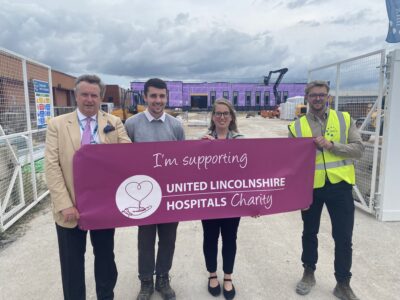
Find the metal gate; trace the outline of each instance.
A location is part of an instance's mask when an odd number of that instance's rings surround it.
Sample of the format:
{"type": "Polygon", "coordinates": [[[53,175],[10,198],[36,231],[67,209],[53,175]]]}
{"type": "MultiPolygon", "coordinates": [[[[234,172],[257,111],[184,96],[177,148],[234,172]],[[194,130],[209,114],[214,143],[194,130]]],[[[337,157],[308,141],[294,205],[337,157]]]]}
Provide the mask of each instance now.
{"type": "Polygon", "coordinates": [[[376,214],[376,208],[379,204],[379,177],[381,165],[381,155],[383,140],[383,130],[385,98],[385,69],[386,65],[385,50],[381,50],[313,69],[309,70],[308,75],[308,80],[325,80],[329,82],[331,88],[330,95],[332,95],[330,102],[330,106],[336,110],[344,111],[348,111],[359,129],[365,146],[365,152],[363,156],[360,160],[355,161],[356,177],[356,184],[353,189],[353,195],[357,206],[366,211],[372,214],[376,214]]]}
{"type": "Polygon", "coordinates": [[[0,47],[0,231],[4,231],[14,223],[23,215],[48,194],[44,176],[44,152],[46,128],[41,125],[46,118],[41,110],[50,98],[50,106],[46,106],[47,112],[51,111],[51,115],[46,117],[53,116],[53,111],[51,73],[50,67],[26,58],[0,47]],[[40,82],[49,90],[46,99],[37,87],[40,82]]]}

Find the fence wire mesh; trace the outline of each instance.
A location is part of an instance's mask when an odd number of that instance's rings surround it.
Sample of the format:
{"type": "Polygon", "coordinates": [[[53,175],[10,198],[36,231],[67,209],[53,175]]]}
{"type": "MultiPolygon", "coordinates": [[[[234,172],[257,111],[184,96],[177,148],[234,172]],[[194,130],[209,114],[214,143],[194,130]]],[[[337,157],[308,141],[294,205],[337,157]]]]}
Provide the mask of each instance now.
{"type": "Polygon", "coordinates": [[[75,107],[54,107],[54,116],[58,116],[64,114],[69,113],[75,110],[77,108],[75,107]]]}
{"type": "Polygon", "coordinates": [[[0,231],[6,230],[10,226],[39,201],[48,193],[44,177],[43,163],[44,159],[45,129],[38,129],[38,116],[34,85],[34,80],[46,81],[50,87],[50,68],[44,65],[26,59],[4,49],[0,49],[0,231]]]}
{"type": "Polygon", "coordinates": [[[380,156],[382,140],[382,123],[384,111],[380,109],[382,106],[382,98],[384,78],[383,74],[385,57],[385,51],[382,50],[315,69],[309,71],[309,80],[325,80],[329,82],[332,96],[329,103],[330,107],[337,110],[349,112],[360,131],[365,148],[365,152],[362,158],[355,162],[356,176],[356,185],[353,191],[354,198],[360,205],[364,209],[372,213],[376,205],[375,198],[379,184],[379,180],[380,156]]]}

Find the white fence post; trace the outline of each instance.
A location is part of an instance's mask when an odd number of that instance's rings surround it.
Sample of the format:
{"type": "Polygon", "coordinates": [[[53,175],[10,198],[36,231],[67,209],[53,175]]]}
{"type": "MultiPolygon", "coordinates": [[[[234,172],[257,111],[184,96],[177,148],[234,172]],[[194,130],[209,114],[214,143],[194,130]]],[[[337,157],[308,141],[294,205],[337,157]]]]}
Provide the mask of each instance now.
{"type": "Polygon", "coordinates": [[[356,122],[365,146],[365,152],[362,158],[355,161],[356,177],[356,184],[353,188],[353,194],[356,206],[369,213],[377,215],[381,199],[377,199],[381,192],[376,188],[379,184],[381,179],[377,174],[384,165],[381,161],[381,148],[380,141],[386,137],[380,137],[380,124],[381,103],[383,94],[385,59],[385,50],[379,50],[359,56],[309,70],[308,75],[308,81],[317,79],[331,82],[332,90],[332,96],[335,96],[334,107],[337,110],[348,111],[356,122]],[[371,115],[376,115],[373,119],[371,115]]]}
{"type": "Polygon", "coordinates": [[[398,189],[400,174],[400,140],[398,136],[398,131],[400,127],[400,50],[395,50],[389,53],[388,58],[389,86],[388,84],[389,91],[386,102],[387,107],[384,119],[384,137],[382,155],[383,153],[383,163],[385,167],[382,169],[380,177],[382,181],[382,200],[379,209],[379,219],[383,221],[400,221],[400,201],[398,189]]]}
{"type": "Polygon", "coordinates": [[[51,70],[48,66],[7,50],[0,47],[0,168],[0,233],[8,228],[46,196],[49,192],[46,186],[43,170],[44,144],[46,128],[36,128],[38,118],[34,90],[30,93],[30,89],[34,89],[33,81],[37,79],[49,83],[50,97],[52,97],[51,90],[52,86],[51,77],[51,70]]]}
{"type": "Polygon", "coordinates": [[[337,110],[338,110],[339,101],[340,85],[340,78],[341,80],[340,73],[340,66],[341,68],[340,62],[337,66],[336,71],[336,87],[335,98],[334,105],[335,103],[334,109],[337,110]]]}

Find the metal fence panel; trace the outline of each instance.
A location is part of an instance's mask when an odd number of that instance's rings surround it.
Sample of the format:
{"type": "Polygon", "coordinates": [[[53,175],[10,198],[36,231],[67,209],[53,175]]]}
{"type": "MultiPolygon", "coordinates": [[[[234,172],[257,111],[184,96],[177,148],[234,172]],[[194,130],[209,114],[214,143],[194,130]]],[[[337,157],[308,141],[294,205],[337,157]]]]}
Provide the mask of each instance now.
{"type": "Polygon", "coordinates": [[[45,128],[38,129],[38,114],[33,81],[38,80],[46,82],[50,88],[49,93],[52,104],[51,83],[51,71],[50,67],[28,59],[5,49],[0,48],[0,231],[4,231],[48,194],[44,176],[44,166],[45,128]]]}
{"type": "Polygon", "coordinates": [[[72,112],[77,108],[75,107],[54,107],[54,116],[58,116],[64,114],[72,112]]]}
{"type": "Polygon", "coordinates": [[[384,90],[385,54],[385,49],[310,70],[309,71],[309,81],[314,80],[324,80],[329,81],[331,89],[330,93],[332,97],[329,104],[331,108],[342,111],[346,111],[350,113],[360,131],[365,147],[365,152],[363,156],[360,160],[355,161],[356,177],[356,185],[354,186],[353,193],[356,205],[370,213],[376,213],[379,190],[379,171],[381,167],[381,147],[383,138],[382,133],[382,123],[384,90]]]}

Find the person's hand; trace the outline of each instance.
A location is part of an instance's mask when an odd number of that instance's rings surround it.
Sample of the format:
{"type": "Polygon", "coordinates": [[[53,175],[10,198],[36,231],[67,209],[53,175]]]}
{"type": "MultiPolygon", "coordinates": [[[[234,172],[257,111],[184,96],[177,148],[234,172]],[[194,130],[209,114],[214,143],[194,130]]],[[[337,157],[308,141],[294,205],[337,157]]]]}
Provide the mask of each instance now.
{"type": "Polygon", "coordinates": [[[215,138],[213,136],[209,135],[204,135],[202,138],[202,139],[215,140],[215,138]]]}
{"type": "Polygon", "coordinates": [[[301,211],[306,211],[310,209],[310,207],[306,207],[308,208],[301,209],[301,211]]]}
{"type": "Polygon", "coordinates": [[[74,207],[70,207],[70,208],[65,209],[61,211],[62,216],[63,214],[64,222],[70,222],[77,221],[79,218],[79,214],[78,210],[74,207]]]}
{"type": "Polygon", "coordinates": [[[317,136],[319,137],[314,138],[314,142],[318,148],[322,149],[331,150],[333,148],[333,144],[332,142],[327,140],[322,136],[317,136]]]}
{"type": "Polygon", "coordinates": [[[255,219],[256,219],[260,217],[259,213],[258,215],[250,216],[255,219]]]}

